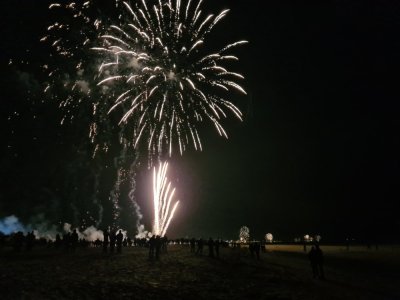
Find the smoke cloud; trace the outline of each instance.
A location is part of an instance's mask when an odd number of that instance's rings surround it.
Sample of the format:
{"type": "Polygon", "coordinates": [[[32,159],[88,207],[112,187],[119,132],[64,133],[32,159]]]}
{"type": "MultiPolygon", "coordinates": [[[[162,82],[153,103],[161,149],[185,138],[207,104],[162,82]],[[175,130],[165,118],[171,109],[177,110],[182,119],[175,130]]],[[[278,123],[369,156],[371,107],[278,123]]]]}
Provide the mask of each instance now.
{"type": "Polygon", "coordinates": [[[13,215],[7,217],[2,220],[0,220],[0,232],[1,232],[7,235],[10,234],[20,231],[25,232],[23,233],[27,232],[27,229],[22,225],[24,224],[20,223],[17,217],[13,215]]]}
{"type": "MultiPolygon", "coordinates": [[[[67,233],[71,233],[74,229],[70,223],[64,223],[61,231],[57,230],[57,226],[47,224],[46,222],[42,222],[33,224],[24,225],[15,215],[11,215],[4,218],[5,219],[0,219],[0,231],[4,234],[9,235],[20,231],[25,234],[29,232],[33,231],[37,239],[38,238],[44,238],[48,240],[55,240],[57,234],[67,233]]],[[[95,226],[91,226],[81,231],[76,228],[79,239],[83,239],[92,242],[98,239],[103,241],[103,230],[98,230],[95,226]]],[[[122,229],[121,230],[125,238],[127,235],[127,231],[122,229]]]]}

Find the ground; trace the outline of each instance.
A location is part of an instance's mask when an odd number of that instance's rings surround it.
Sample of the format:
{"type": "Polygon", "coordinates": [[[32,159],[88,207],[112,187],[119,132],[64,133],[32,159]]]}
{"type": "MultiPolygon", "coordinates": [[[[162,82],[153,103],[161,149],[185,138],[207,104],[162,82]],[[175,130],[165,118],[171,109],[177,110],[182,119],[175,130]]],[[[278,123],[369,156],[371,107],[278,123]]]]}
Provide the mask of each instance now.
{"type": "Polygon", "coordinates": [[[400,268],[400,247],[389,246],[369,249],[365,247],[351,247],[349,251],[340,246],[321,246],[324,252],[326,281],[313,279],[307,256],[302,246],[268,245],[266,253],[261,253],[261,260],[253,259],[246,248],[238,249],[221,249],[220,260],[207,257],[207,248],[202,256],[192,255],[187,245],[170,245],[167,254],[163,254],[160,261],[149,261],[147,248],[124,248],[122,254],[103,254],[99,248],[77,249],[75,253],[67,253],[63,250],[36,248],[29,252],[13,253],[8,248],[0,250],[0,299],[156,299],[230,299],[342,299],[400,299],[400,290],[398,272],[400,268]]]}

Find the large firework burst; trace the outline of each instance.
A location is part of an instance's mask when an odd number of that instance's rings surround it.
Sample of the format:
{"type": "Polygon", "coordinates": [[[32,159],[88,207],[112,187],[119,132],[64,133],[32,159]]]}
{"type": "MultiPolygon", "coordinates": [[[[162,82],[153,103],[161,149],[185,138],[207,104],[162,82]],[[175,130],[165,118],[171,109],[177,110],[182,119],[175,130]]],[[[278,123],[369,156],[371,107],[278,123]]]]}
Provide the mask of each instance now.
{"type": "Polygon", "coordinates": [[[240,41],[229,44],[214,53],[208,50],[207,36],[212,30],[227,14],[229,10],[224,10],[216,15],[205,15],[202,9],[202,0],[145,0],[130,2],[116,0],[105,3],[94,0],[51,4],[50,8],[55,11],[56,20],[48,29],[48,34],[41,40],[49,41],[55,52],[48,64],[43,65],[49,75],[49,83],[45,90],[62,86],[71,92],[59,102],[69,119],[75,119],[82,114],[82,108],[87,107],[92,110],[90,129],[90,138],[97,148],[106,150],[110,147],[108,129],[119,124],[120,141],[126,146],[132,146],[136,149],[143,145],[147,148],[149,155],[159,157],[163,152],[171,155],[175,148],[182,153],[190,143],[197,150],[202,150],[202,145],[199,130],[200,123],[207,120],[213,124],[221,136],[228,137],[221,120],[230,112],[241,120],[243,114],[228,98],[232,89],[245,93],[244,89],[237,82],[244,78],[241,74],[228,70],[227,64],[231,65],[230,61],[238,61],[237,57],[229,52],[235,47],[248,42],[240,41]],[[65,61],[60,63],[57,57],[65,61]]]}
{"type": "Polygon", "coordinates": [[[236,56],[227,54],[229,49],[247,42],[241,41],[229,44],[217,52],[204,54],[199,49],[205,42],[206,36],[221,19],[227,14],[228,10],[224,10],[220,14],[204,16],[201,8],[202,0],[174,1],[142,1],[131,6],[128,2],[122,2],[126,13],[119,24],[109,26],[107,33],[101,35],[102,46],[91,48],[100,53],[104,59],[99,68],[100,76],[99,86],[106,86],[118,91],[108,112],[121,114],[119,124],[133,129],[133,145],[136,149],[140,144],[145,143],[150,153],[160,154],[167,151],[171,156],[174,145],[178,146],[181,154],[189,143],[197,150],[203,149],[197,125],[205,120],[211,121],[221,136],[228,137],[221,123],[221,119],[226,117],[226,112],[230,111],[241,120],[242,115],[239,109],[224,96],[232,88],[244,93],[244,89],[235,81],[244,77],[238,73],[229,71],[223,65],[225,61],[238,60],[236,56]]]}

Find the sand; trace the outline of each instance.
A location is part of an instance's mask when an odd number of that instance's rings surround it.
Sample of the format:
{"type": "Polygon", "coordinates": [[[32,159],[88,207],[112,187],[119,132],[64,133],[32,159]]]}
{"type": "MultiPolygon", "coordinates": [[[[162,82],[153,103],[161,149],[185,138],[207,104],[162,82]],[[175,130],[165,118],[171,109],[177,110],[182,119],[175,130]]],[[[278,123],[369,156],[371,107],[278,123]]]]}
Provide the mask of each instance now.
{"type": "Polygon", "coordinates": [[[122,254],[103,254],[100,248],[77,249],[75,253],[68,253],[62,250],[41,248],[35,248],[30,252],[12,253],[10,249],[0,249],[0,299],[190,299],[319,299],[400,299],[400,279],[398,270],[400,266],[400,248],[382,247],[378,250],[362,248],[353,248],[348,251],[342,247],[321,246],[324,251],[326,280],[313,279],[310,266],[306,254],[301,246],[267,246],[267,252],[261,254],[260,260],[251,257],[247,248],[237,249],[225,248],[220,250],[220,259],[207,257],[207,246],[202,256],[194,255],[186,245],[170,245],[167,254],[162,255],[160,261],[149,261],[147,248],[124,248],[122,254]]]}

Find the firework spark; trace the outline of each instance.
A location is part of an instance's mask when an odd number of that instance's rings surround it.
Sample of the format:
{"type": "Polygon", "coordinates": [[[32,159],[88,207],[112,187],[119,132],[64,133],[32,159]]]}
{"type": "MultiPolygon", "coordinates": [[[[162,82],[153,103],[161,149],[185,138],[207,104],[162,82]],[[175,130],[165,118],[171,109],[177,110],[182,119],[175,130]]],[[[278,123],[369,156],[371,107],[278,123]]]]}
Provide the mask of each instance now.
{"type": "Polygon", "coordinates": [[[145,146],[150,157],[168,153],[170,157],[176,148],[182,154],[190,144],[197,150],[203,150],[199,130],[200,124],[207,120],[212,123],[220,135],[228,138],[222,122],[229,112],[242,121],[241,110],[226,98],[232,89],[247,94],[238,81],[244,78],[241,74],[228,70],[226,64],[239,59],[229,51],[248,42],[240,41],[230,43],[215,52],[207,50],[207,37],[212,30],[227,14],[229,10],[224,10],[218,14],[205,15],[202,9],[202,0],[145,0],[130,2],[115,0],[106,5],[98,1],[90,0],[84,2],[53,3],[49,8],[60,14],[61,18],[48,27],[48,34],[41,39],[49,43],[54,50],[51,61],[43,66],[49,77],[45,90],[50,92],[61,85],[70,91],[65,99],[60,99],[60,107],[67,113],[62,122],[75,119],[82,114],[83,109],[90,109],[92,112],[89,134],[91,141],[96,144],[95,153],[100,149],[107,151],[110,143],[107,139],[107,127],[119,125],[122,129],[123,140],[136,149],[145,146]],[[56,58],[64,60],[62,66],[56,58]]]}
{"type": "Polygon", "coordinates": [[[161,163],[157,171],[154,166],[153,183],[154,218],[153,227],[153,234],[156,235],[163,236],[165,235],[171,221],[178,206],[179,201],[175,202],[172,209],[170,209],[172,200],[175,192],[175,188],[171,188],[171,181],[169,183],[166,175],[168,167],[168,163],[164,162],[166,163],[161,163]]]}
{"type": "MultiPolygon", "coordinates": [[[[148,0],[130,1],[115,0],[111,1],[90,0],[86,1],[60,1],[49,6],[54,12],[57,20],[50,26],[42,41],[49,43],[53,50],[43,69],[48,75],[48,82],[44,90],[58,100],[60,108],[66,112],[61,123],[82,119],[87,123],[90,140],[94,145],[94,156],[101,151],[111,153],[125,153],[127,149],[134,149],[135,156],[145,148],[152,164],[166,154],[170,156],[178,149],[181,154],[190,146],[202,151],[202,143],[199,131],[201,124],[206,121],[212,124],[221,136],[228,137],[221,122],[231,114],[242,120],[242,112],[227,97],[233,89],[246,95],[244,88],[238,83],[244,76],[227,68],[239,59],[231,51],[248,41],[239,41],[230,43],[216,51],[209,50],[208,35],[227,14],[227,9],[216,15],[205,15],[202,9],[202,0],[148,0]]],[[[154,231],[162,235],[168,227],[178,203],[169,211],[170,203],[169,184],[165,187],[163,182],[167,167],[162,165],[155,179],[155,216],[154,231]]],[[[117,169],[117,181],[110,195],[118,218],[120,189],[123,167],[117,169]]]]}
{"type": "Polygon", "coordinates": [[[227,117],[226,111],[229,111],[242,121],[242,113],[233,103],[224,98],[225,93],[233,88],[244,94],[247,92],[235,81],[244,78],[241,74],[229,71],[223,63],[230,60],[237,61],[237,57],[226,53],[232,48],[247,43],[246,41],[239,41],[227,45],[217,52],[213,53],[201,54],[200,48],[205,42],[207,35],[230,10],[224,10],[220,14],[202,17],[201,1],[180,1],[160,1],[151,6],[144,0],[133,5],[123,2],[127,15],[119,25],[111,25],[106,33],[101,35],[102,46],[92,48],[104,58],[99,68],[100,80],[97,85],[111,88],[117,93],[107,113],[120,113],[119,125],[133,127],[133,145],[136,149],[142,143],[147,144],[149,153],[161,154],[167,152],[171,157],[174,147],[178,147],[181,154],[190,143],[197,150],[203,150],[198,127],[205,119],[211,121],[220,135],[227,138],[227,134],[221,123],[221,119],[227,117]]]}

